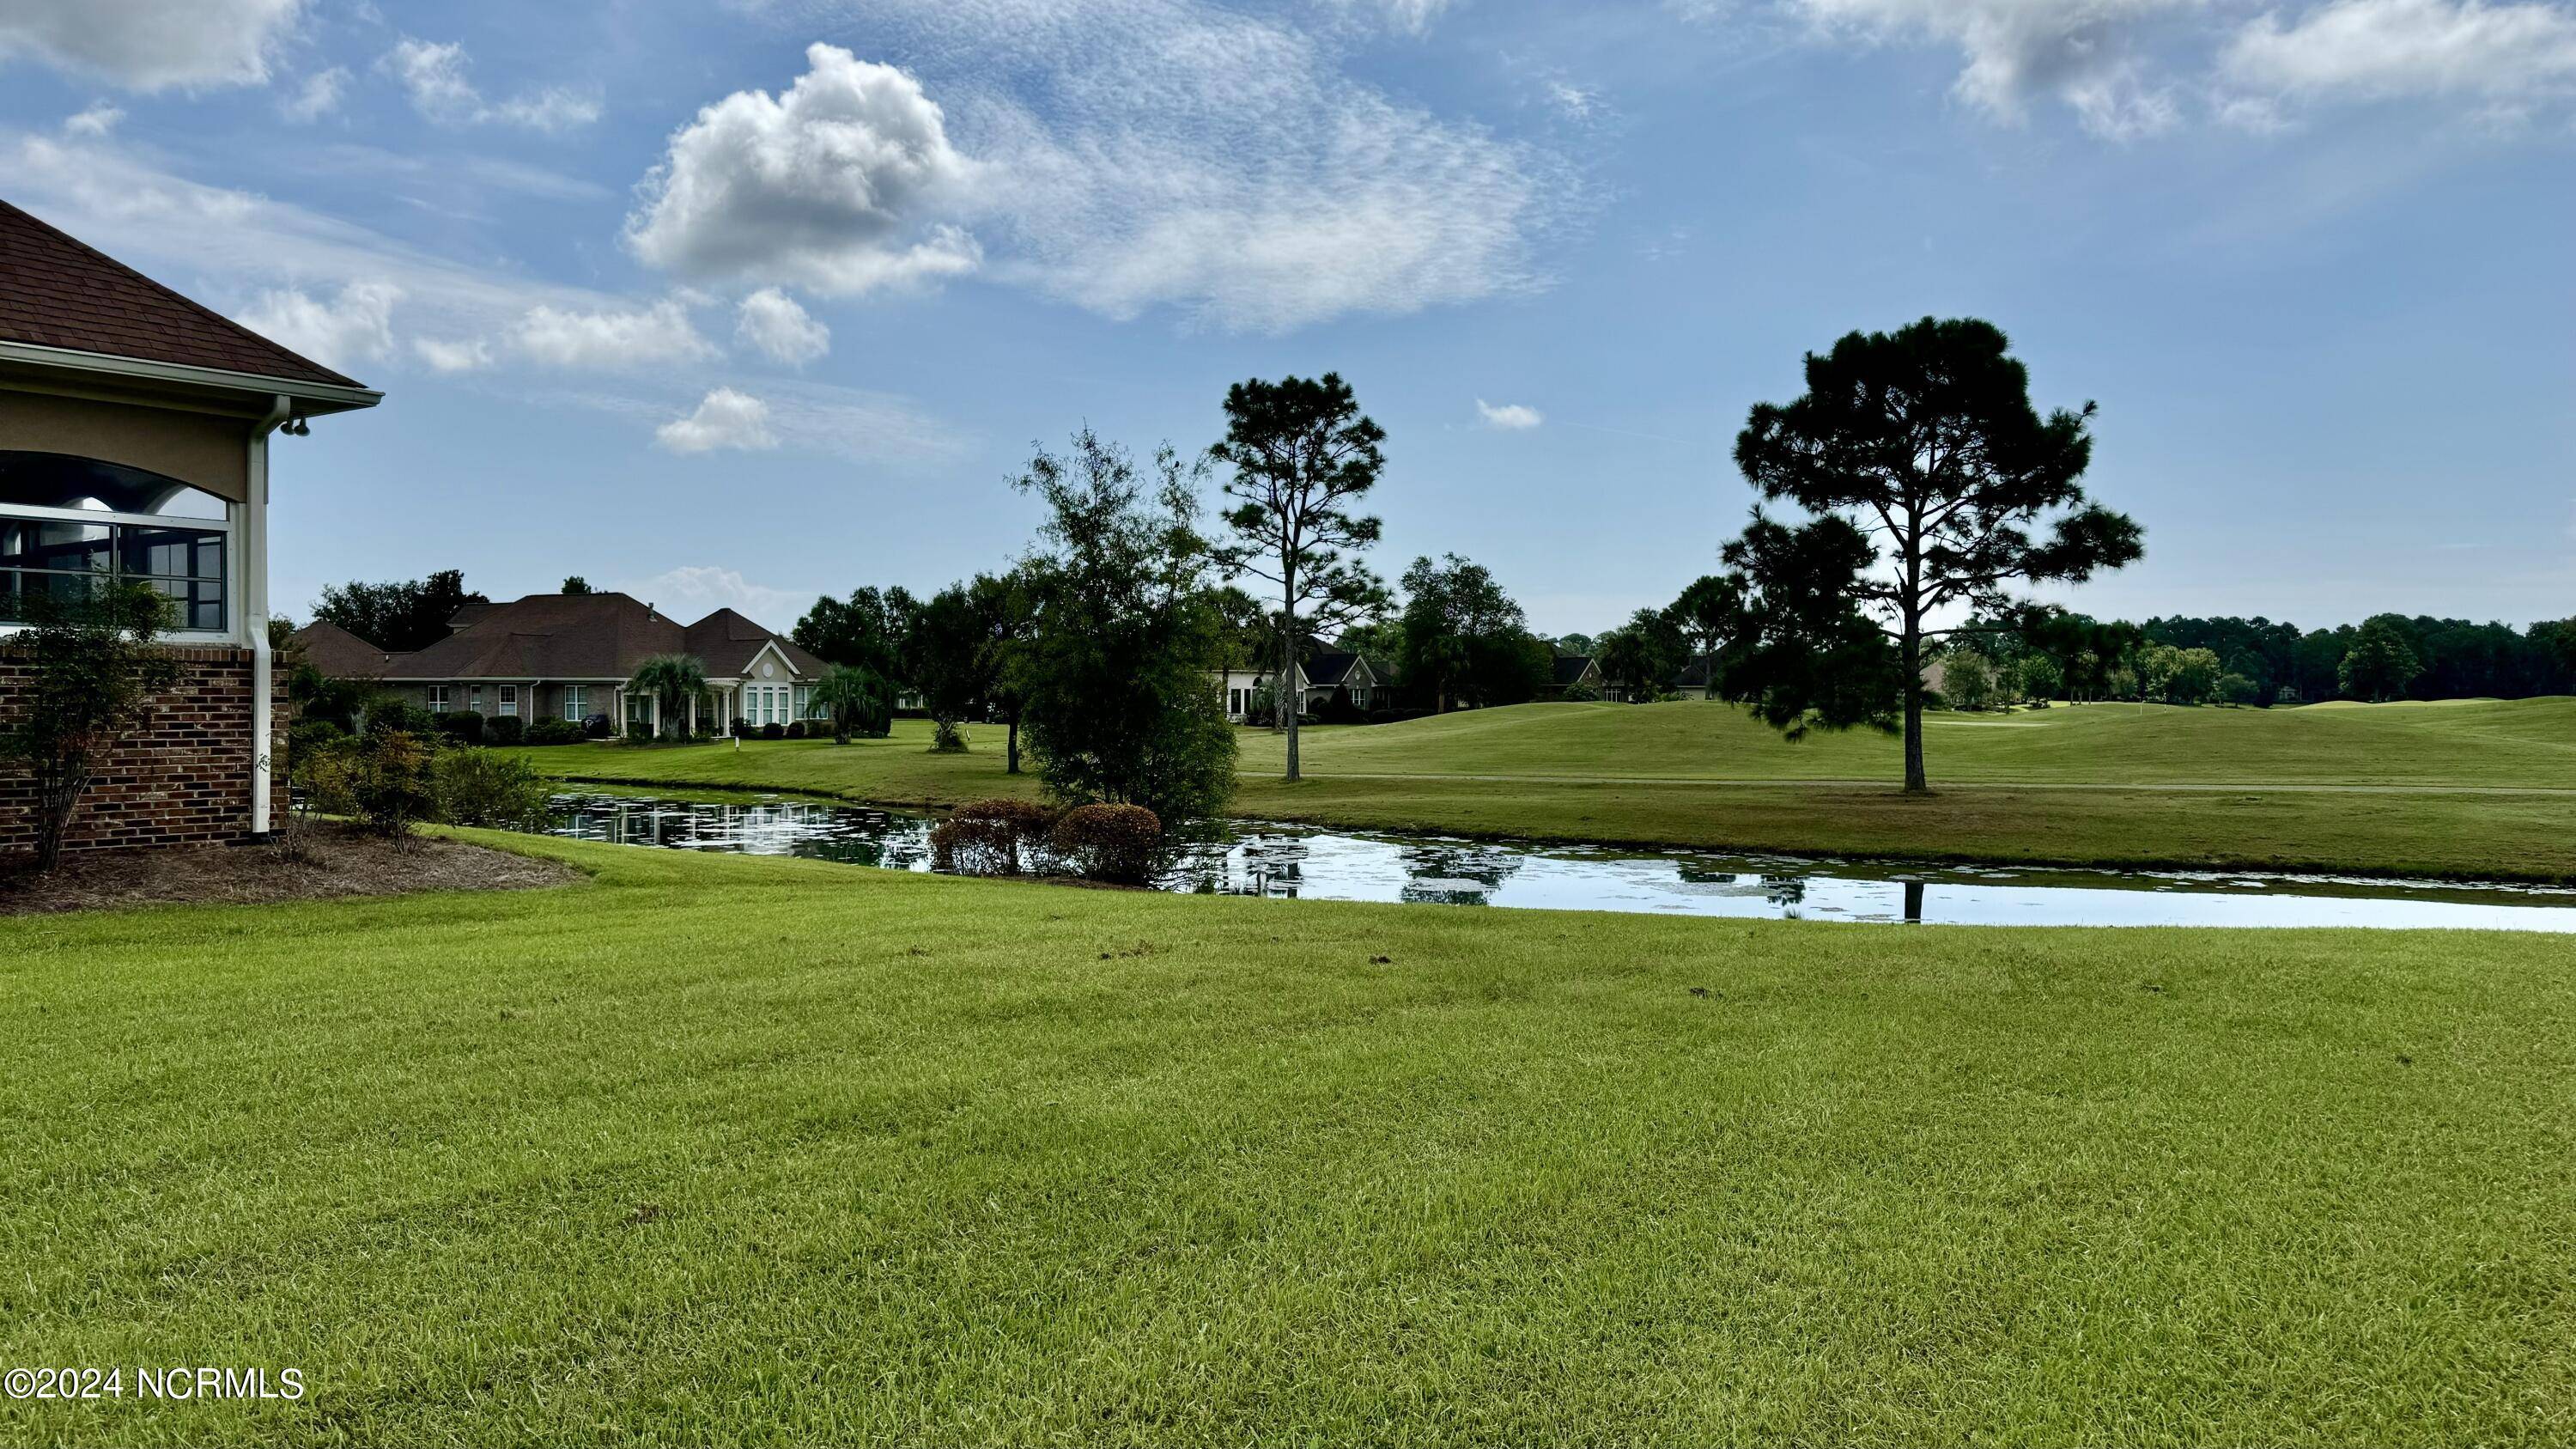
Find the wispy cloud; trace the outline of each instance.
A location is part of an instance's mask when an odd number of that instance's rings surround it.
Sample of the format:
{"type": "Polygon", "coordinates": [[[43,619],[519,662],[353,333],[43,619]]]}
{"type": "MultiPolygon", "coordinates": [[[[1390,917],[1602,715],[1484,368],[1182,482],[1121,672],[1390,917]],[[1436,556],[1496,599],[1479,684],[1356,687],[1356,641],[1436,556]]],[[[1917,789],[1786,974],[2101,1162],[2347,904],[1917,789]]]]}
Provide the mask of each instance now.
{"type": "Polygon", "coordinates": [[[1527,431],[1541,426],[1545,420],[1543,414],[1535,408],[1518,404],[1493,405],[1479,397],[1475,404],[1482,423],[1488,428],[1504,431],[1527,431]]]}
{"type": "Polygon", "coordinates": [[[551,87],[497,103],[486,99],[466,74],[471,60],[460,43],[426,41],[406,36],[380,58],[378,68],[393,76],[408,94],[416,111],[432,121],[449,125],[509,124],[547,132],[559,132],[587,125],[599,119],[602,107],[597,97],[563,87],[551,87]]]}

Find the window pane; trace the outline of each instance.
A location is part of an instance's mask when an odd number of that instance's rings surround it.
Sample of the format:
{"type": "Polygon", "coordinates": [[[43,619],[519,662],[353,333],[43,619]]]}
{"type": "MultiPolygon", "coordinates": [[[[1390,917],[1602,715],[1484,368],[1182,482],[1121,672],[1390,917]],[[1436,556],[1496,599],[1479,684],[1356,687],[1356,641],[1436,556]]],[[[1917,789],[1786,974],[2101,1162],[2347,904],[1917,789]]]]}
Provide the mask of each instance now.
{"type": "Polygon", "coordinates": [[[225,627],[223,585],[220,579],[195,580],[175,578],[151,578],[142,580],[172,599],[175,607],[173,627],[188,630],[219,632],[225,627]]]}
{"type": "Polygon", "coordinates": [[[111,563],[111,530],[107,525],[54,522],[23,519],[0,519],[0,568],[16,567],[62,571],[107,572],[111,563]]]}
{"type": "Polygon", "coordinates": [[[118,570],[128,574],[178,578],[221,579],[223,572],[225,534],[216,531],[121,524],[117,529],[118,570]]]}

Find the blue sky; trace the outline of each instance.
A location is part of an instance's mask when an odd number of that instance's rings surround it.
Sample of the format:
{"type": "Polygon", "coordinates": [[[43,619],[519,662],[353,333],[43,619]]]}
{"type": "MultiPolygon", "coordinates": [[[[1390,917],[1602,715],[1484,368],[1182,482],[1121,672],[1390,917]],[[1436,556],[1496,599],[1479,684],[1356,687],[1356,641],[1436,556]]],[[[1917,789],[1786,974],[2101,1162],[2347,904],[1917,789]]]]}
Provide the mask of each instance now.
{"type": "Polygon", "coordinates": [[[2099,614],[2239,612],[2331,624],[2385,609],[2526,621],[2576,609],[2576,4],[2381,0],[2271,6],[2215,0],[1273,0],[771,0],[374,5],[318,0],[14,0],[0,16],[0,195],[388,392],[385,405],[280,444],[274,552],[279,607],[300,613],[323,583],[454,568],[505,597],[581,574],[684,614],[727,602],[783,628],[815,593],[871,583],[930,588],[1008,557],[1035,521],[1005,477],[1082,422],[1135,446],[1208,444],[1228,381],[1338,368],[1390,434],[1380,570],[1450,550],[1492,565],[1545,632],[1601,629],[1706,571],[1752,501],[1727,452],[1749,404],[1794,395],[1801,351],[1930,313],[1985,315],[2011,333],[2045,404],[2101,403],[2094,492],[2148,525],[2148,560],[2071,597],[2099,614]]]}

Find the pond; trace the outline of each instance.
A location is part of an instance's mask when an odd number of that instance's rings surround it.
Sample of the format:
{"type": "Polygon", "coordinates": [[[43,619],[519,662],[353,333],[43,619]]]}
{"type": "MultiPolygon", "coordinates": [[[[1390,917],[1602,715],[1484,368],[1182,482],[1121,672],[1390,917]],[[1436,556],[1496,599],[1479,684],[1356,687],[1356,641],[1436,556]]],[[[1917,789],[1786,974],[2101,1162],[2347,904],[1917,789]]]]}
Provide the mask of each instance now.
{"type": "MultiPolygon", "coordinates": [[[[1188,847],[1159,883],[1169,891],[1288,898],[1611,911],[1694,916],[1933,924],[2444,928],[2576,932],[2576,890],[2531,886],[2239,873],[1965,866],[1498,842],[1238,823],[1221,839],[1188,847]]],[[[822,859],[895,870],[929,871],[928,817],[776,796],[713,803],[570,794],[559,798],[554,835],[639,846],[822,859]]]]}

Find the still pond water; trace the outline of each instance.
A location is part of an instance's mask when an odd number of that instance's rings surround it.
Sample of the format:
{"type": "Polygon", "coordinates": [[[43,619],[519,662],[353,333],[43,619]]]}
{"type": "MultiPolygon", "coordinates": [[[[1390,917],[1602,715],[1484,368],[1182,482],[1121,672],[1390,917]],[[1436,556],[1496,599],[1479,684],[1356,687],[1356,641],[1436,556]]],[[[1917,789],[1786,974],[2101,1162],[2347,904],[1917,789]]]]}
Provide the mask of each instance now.
{"type": "MultiPolygon", "coordinates": [[[[1244,822],[1222,839],[1187,848],[1160,883],[1175,892],[1726,917],[2002,925],[2192,925],[2246,927],[2476,928],[2576,932],[2576,891],[2539,887],[2247,874],[1963,866],[1547,845],[1328,831],[1244,822]]],[[[930,870],[929,818],[783,797],[718,803],[572,795],[558,798],[555,835],[639,846],[813,858],[905,871],[930,870]]]]}

